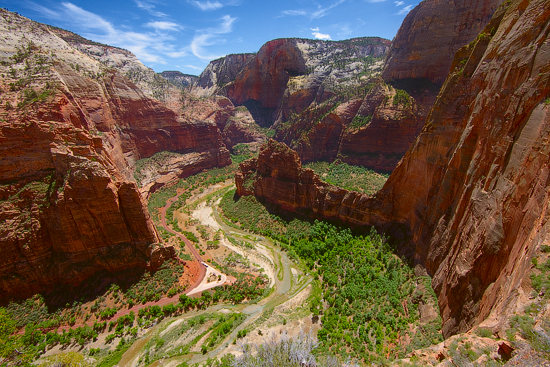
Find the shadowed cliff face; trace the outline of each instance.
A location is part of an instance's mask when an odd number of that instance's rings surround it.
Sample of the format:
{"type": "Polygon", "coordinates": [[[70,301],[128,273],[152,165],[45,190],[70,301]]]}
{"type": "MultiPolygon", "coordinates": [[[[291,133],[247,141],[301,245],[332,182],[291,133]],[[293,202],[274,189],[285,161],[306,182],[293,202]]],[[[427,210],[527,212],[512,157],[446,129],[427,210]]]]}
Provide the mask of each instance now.
{"type": "Polygon", "coordinates": [[[495,10],[503,0],[460,0],[456,1],[434,0],[421,1],[405,18],[393,42],[387,57],[382,75],[383,79],[389,82],[407,78],[420,79],[424,78],[438,85],[442,85],[449,72],[452,60],[452,56],[459,48],[472,41],[485,26],[491,18],[495,10]]]}
{"type": "MultiPolygon", "coordinates": [[[[530,266],[530,260],[535,250],[547,241],[548,225],[549,177],[548,166],[550,127],[550,40],[550,3],[546,0],[516,0],[501,7],[477,39],[457,52],[449,75],[420,135],[376,197],[370,198],[347,192],[334,193],[324,185],[316,184],[316,178],[307,180],[298,159],[279,159],[277,169],[254,169],[256,162],[244,162],[236,179],[239,194],[256,194],[290,209],[311,209],[321,217],[338,218],[353,224],[374,224],[389,231],[394,237],[403,234],[390,231],[398,228],[410,234],[410,241],[402,250],[412,253],[416,261],[424,265],[433,276],[433,284],[439,300],[445,337],[464,331],[486,319],[496,329],[514,312],[519,288],[530,266]],[[280,176],[283,171],[293,173],[292,178],[280,176]]],[[[286,151],[271,148],[264,151],[286,151]]]]}
{"type": "Polygon", "coordinates": [[[393,218],[410,226],[416,246],[416,258],[423,263],[434,276],[434,288],[437,292],[444,322],[443,329],[446,335],[465,330],[484,319],[492,312],[495,317],[511,312],[520,282],[529,266],[530,255],[546,238],[548,190],[548,147],[550,110],[547,101],[550,89],[549,31],[550,9],[548,1],[513,1],[504,14],[504,7],[497,13],[477,40],[458,52],[453,63],[453,70],[447,79],[422,133],[380,194],[385,197],[393,218]]]}

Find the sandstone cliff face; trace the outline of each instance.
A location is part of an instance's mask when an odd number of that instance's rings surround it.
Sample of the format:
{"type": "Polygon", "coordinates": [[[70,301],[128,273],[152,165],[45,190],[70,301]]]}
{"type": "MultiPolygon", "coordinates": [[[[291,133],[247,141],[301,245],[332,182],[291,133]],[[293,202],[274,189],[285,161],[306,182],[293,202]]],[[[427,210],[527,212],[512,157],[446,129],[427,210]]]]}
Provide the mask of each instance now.
{"type": "Polygon", "coordinates": [[[240,170],[236,173],[235,180],[238,196],[253,195],[268,200],[280,206],[283,210],[312,212],[316,216],[333,220],[337,219],[353,224],[364,224],[360,221],[356,223],[353,213],[345,208],[344,202],[356,206],[358,203],[373,200],[367,195],[342,189],[324,182],[310,169],[302,169],[301,162],[297,153],[289,148],[283,143],[279,143],[271,139],[261,147],[258,158],[251,159],[240,164],[240,170]]]}
{"type": "Polygon", "coordinates": [[[447,336],[466,330],[484,320],[495,328],[499,328],[515,309],[521,284],[530,265],[530,259],[539,246],[548,242],[548,204],[550,189],[548,175],[550,100],[550,40],[550,7],[547,0],[517,0],[505,3],[477,39],[457,53],[452,65],[453,70],[447,79],[420,135],[376,197],[370,198],[345,192],[336,192],[317,182],[307,171],[299,170],[299,159],[273,159],[276,168],[261,168],[260,162],[244,162],[236,179],[240,194],[256,194],[290,209],[309,209],[326,218],[337,218],[356,224],[375,224],[397,238],[408,237],[410,241],[401,248],[409,253],[431,273],[443,320],[443,335],[447,336]]]}
{"type": "Polygon", "coordinates": [[[549,186],[547,181],[549,122],[548,94],[550,90],[549,29],[550,9],[548,1],[512,1],[505,14],[498,12],[477,40],[458,52],[453,63],[454,70],[447,79],[423,131],[383,190],[387,210],[393,219],[406,224],[411,229],[416,256],[434,276],[433,286],[437,293],[447,335],[465,330],[488,317],[491,311],[496,320],[513,311],[518,288],[534,251],[546,238],[547,204],[549,186]]]}
{"type": "Polygon", "coordinates": [[[133,53],[127,50],[91,41],[72,32],[52,26],[48,26],[49,30],[69,44],[73,48],[78,50],[91,58],[100,62],[103,66],[117,70],[131,80],[147,97],[156,99],[163,102],[172,103],[179,99],[180,89],[161,75],[155,72],[150,68],[146,67],[133,53]]]}
{"type": "Polygon", "coordinates": [[[194,83],[190,91],[195,95],[203,97],[204,96],[223,95],[222,90],[225,85],[235,80],[235,79],[248,62],[254,58],[255,54],[251,53],[247,53],[243,54],[231,54],[216,60],[211,61],[194,83]]]}
{"type": "Polygon", "coordinates": [[[366,67],[362,60],[368,57],[382,58],[389,48],[390,41],[378,38],[360,38],[346,41],[333,42],[298,39],[279,39],[268,42],[254,55],[234,55],[212,62],[201,76],[198,85],[194,87],[193,93],[201,95],[219,94],[226,96],[236,105],[244,105],[249,108],[260,125],[265,126],[287,120],[291,113],[299,113],[317,98],[325,101],[330,94],[324,89],[331,89],[337,79],[342,87],[356,84],[355,80],[365,74],[366,67]]]}
{"type": "Polygon", "coordinates": [[[194,75],[185,74],[179,71],[164,71],[159,74],[173,84],[182,90],[190,88],[198,79],[198,77],[194,75]]]}
{"type": "MultiPolygon", "coordinates": [[[[288,122],[279,125],[274,138],[287,144],[297,151],[302,161],[333,160],[337,158],[349,164],[362,165],[380,171],[392,171],[419,133],[427,112],[424,105],[418,105],[415,99],[402,90],[398,90],[378,79],[373,82],[374,86],[363,98],[356,97],[348,100],[333,99],[321,104],[313,104],[288,122]],[[401,94],[405,97],[400,99],[401,94]]],[[[433,94],[425,98],[431,101],[435,98],[433,94]]],[[[416,94],[417,99],[424,101],[420,98],[421,94],[416,94]]]]}
{"type": "Polygon", "coordinates": [[[387,81],[397,80],[409,78],[418,79],[425,78],[436,84],[441,85],[445,80],[450,69],[452,57],[457,50],[474,39],[490,20],[495,10],[503,0],[462,0],[456,1],[434,0],[421,1],[405,18],[393,42],[387,57],[382,77],[387,81]]]}
{"type": "MultiPolygon", "coordinates": [[[[275,131],[274,138],[285,143],[297,152],[303,162],[339,159],[350,164],[362,165],[380,171],[392,171],[420,132],[450,66],[454,52],[460,47],[473,40],[488,22],[497,4],[496,0],[476,1],[473,7],[453,3],[456,11],[449,13],[441,1],[425,1],[408,16],[392,45],[383,72],[384,79],[377,78],[382,71],[381,62],[375,59],[385,57],[390,42],[381,39],[367,38],[336,42],[312,41],[292,39],[282,39],[269,42],[247,63],[233,80],[222,88],[203,90],[228,96],[234,104],[247,106],[257,122],[262,126],[271,126],[275,131]],[[403,104],[393,97],[404,91],[411,98],[403,104]]],[[[200,77],[212,80],[209,72],[200,77]]]]}
{"type": "Polygon", "coordinates": [[[215,117],[233,105],[227,100],[212,104],[214,108],[198,113],[178,107],[177,113],[159,101],[148,98],[126,77],[73,48],[51,31],[48,27],[0,9],[0,32],[4,39],[0,46],[1,73],[5,76],[0,86],[2,93],[0,129],[0,245],[2,251],[2,265],[0,269],[0,302],[15,297],[23,297],[46,289],[53,283],[77,283],[101,269],[113,271],[135,266],[155,268],[167,257],[175,256],[173,249],[158,244],[159,238],[132,176],[132,167],[135,161],[163,150],[177,151],[199,157],[180,162],[180,167],[199,170],[228,164],[230,159],[215,117]]]}

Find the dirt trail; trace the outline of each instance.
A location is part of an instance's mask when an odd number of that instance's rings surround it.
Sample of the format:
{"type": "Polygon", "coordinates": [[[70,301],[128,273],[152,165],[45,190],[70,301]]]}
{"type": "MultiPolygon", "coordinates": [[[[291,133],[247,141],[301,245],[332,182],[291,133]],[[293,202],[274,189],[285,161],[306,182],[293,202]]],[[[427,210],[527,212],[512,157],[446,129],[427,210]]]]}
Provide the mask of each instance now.
{"type": "MultiPolygon", "coordinates": [[[[198,293],[201,291],[193,291],[204,281],[206,273],[206,268],[200,255],[188,239],[184,235],[169,228],[166,223],[166,212],[169,208],[183,193],[181,193],[169,199],[164,207],[160,211],[161,223],[163,228],[183,240],[186,245],[194,256],[199,268],[199,277],[184,293],[189,295],[198,293]]],[[[161,300],[148,302],[144,304],[136,305],[128,309],[118,311],[112,318],[105,320],[116,322],[119,318],[127,315],[132,311],[137,315],[140,309],[150,306],[163,306],[172,303],[178,303],[180,293],[170,298],[166,297],[159,299],[161,300]]],[[[67,325],[58,327],[57,331],[60,332],[84,326],[93,326],[95,321],[91,321],[71,326],[67,325]]],[[[16,334],[24,335],[24,328],[16,334]]],[[[223,274],[223,279],[226,279],[225,274],[223,274]]],[[[216,286],[221,285],[224,283],[222,283],[214,285],[216,286]]],[[[212,288],[211,286],[204,289],[212,288]]]]}
{"type": "Polygon", "coordinates": [[[162,227],[169,232],[175,235],[179,238],[184,241],[184,242],[195,258],[198,263],[200,270],[198,279],[195,282],[188,290],[187,293],[191,292],[194,289],[200,285],[204,278],[206,274],[206,268],[201,257],[199,253],[189,240],[182,234],[171,229],[166,223],[166,212],[173,203],[178,200],[179,196],[183,195],[183,192],[171,198],[167,201],[166,205],[162,208],[160,212],[161,222],[162,227]]]}
{"type": "MultiPolygon", "coordinates": [[[[306,289],[311,282],[311,277],[306,277],[294,285],[293,277],[294,269],[291,261],[285,253],[276,248],[270,240],[255,235],[254,249],[246,250],[231,244],[223,238],[222,242],[224,246],[235,252],[245,255],[264,268],[272,286],[276,288],[271,294],[256,304],[230,306],[221,304],[211,306],[201,311],[187,313],[177,318],[186,318],[199,313],[219,311],[228,308],[241,312],[247,316],[246,320],[229,334],[219,346],[204,355],[200,353],[191,353],[191,359],[186,359],[189,364],[204,362],[208,358],[214,358],[228,352],[233,352],[236,346],[229,344],[231,340],[235,339],[238,332],[251,325],[262,316],[263,311],[267,308],[276,307],[293,308],[302,303],[309,292],[310,288],[306,289]],[[277,276],[281,272],[282,280],[277,276]]],[[[216,230],[221,229],[224,233],[243,238],[250,238],[250,233],[241,230],[227,225],[223,222],[215,208],[220,203],[217,199],[215,203],[199,202],[191,215],[200,221],[202,225],[207,225],[216,230]]],[[[131,348],[124,356],[119,364],[121,367],[128,366],[133,366],[140,353],[140,348],[131,348]]],[[[148,366],[176,366],[183,361],[182,357],[174,357],[156,361],[148,366]]],[[[161,212],[162,223],[164,228],[177,235],[179,234],[167,228],[165,216],[166,210],[177,200],[177,196],[170,199],[161,212]]],[[[202,196],[225,188],[210,187],[196,199],[200,202],[202,196]]],[[[181,237],[195,255],[196,251],[189,241],[182,234],[181,237]]],[[[152,329],[144,338],[148,337],[153,333],[152,329]]],[[[199,261],[202,265],[202,259],[198,256],[199,261]]],[[[198,281],[191,290],[198,286],[198,281]]]]}

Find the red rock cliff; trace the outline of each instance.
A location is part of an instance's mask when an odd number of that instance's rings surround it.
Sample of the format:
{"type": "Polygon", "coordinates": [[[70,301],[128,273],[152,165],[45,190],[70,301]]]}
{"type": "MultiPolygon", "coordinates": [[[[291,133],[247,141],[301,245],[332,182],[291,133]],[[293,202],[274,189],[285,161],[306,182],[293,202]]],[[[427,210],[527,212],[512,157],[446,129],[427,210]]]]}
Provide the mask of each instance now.
{"type": "Polygon", "coordinates": [[[211,121],[190,111],[176,112],[158,101],[148,98],[127,78],[71,47],[47,27],[0,9],[0,31],[4,40],[0,69],[4,77],[0,85],[3,100],[0,109],[0,193],[0,244],[2,264],[0,268],[0,302],[15,297],[24,297],[58,283],[78,283],[99,270],[115,271],[131,267],[157,268],[166,257],[174,256],[173,248],[159,245],[159,238],[136,185],[132,180],[132,166],[137,160],[164,150],[195,153],[195,159],[188,163],[198,170],[228,164],[229,155],[215,121],[211,121]]]}
{"type": "Polygon", "coordinates": [[[397,80],[409,78],[418,79],[425,78],[436,84],[441,85],[445,80],[450,69],[452,57],[457,50],[474,39],[490,20],[495,10],[503,0],[427,0],[421,2],[406,16],[393,42],[387,57],[382,77],[387,81],[397,80]]]}
{"type": "MultiPolygon", "coordinates": [[[[387,229],[399,229],[409,234],[411,242],[403,249],[414,254],[415,260],[424,265],[433,276],[433,285],[439,300],[445,336],[464,331],[489,317],[496,328],[513,313],[518,296],[518,289],[530,265],[530,259],[537,247],[547,242],[550,190],[548,165],[550,128],[550,40],[550,3],[546,0],[515,0],[500,8],[477,40],[458,51],[452,64],[453,70],[444,84],[422,132],[375,198],[357,198],[347,192],[332,202],[329,211],[353,223],[374,224],[387,229]]],[[[304,171],[298,170],[299,161],[290,159],[291,169],[275,161],[275,169],[265,168],[254,170],[254,162],[245,162],[236,178],[240,194],[256,193],[288,208],[313,208],[327,198],[323,186],[303,179],[304,171]],[[291,178],[276,173],[285,170],[291,178]]]]}

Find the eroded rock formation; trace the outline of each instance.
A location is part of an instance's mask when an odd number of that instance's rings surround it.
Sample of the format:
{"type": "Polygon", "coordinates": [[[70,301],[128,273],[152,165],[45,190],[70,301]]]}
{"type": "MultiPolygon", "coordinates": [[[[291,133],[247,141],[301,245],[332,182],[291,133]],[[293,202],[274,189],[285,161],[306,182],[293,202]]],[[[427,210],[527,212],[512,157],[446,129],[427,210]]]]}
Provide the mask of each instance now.
{"type": "Polygon", "coordinates": [[[131,267],[156,268],[168,257],[174,256],[173,248],[160,245],[158,235],[132,176],[132,167],[136,161],[164,150],[198,155],[197,159],[180,162],[180,166],[198,170],[223,166],[229,163],[229,155],[216,121],[200,115],[206,113],[214,114],[232,104],[212,102],[213,108],[199,112],[174,110],[154,99],[149,98],[125,76],[70,46],[48,27],[0,9],[0,32],[4,37],[0,46],[1,72],[5,76],[0,87],[2,91],[0,134],[0,245],[2,251],[2,265],[0,269],[0,302],[15,297],[23,297],[46,289],[55,283],[78,283],[99,270],[115,271],[131,267]]]}
{"type": "Polygon", "coordinates": [[[405,18],[394,40],[386,61],[382,76],[387,82],[405,79],[426,79],[438,85],[442,85],[449,72],[453,56],[459,48],[472,41],[486,25],[502,0],[462,0],[456,1],[431,0],[420,2],[405,18]]]}
{"type": "Polygon", "coordinates": [[[233,81],[242,70],[248,62],[254,58],[255,54],[249,53],[244,54],[233,54],[211,61],[192,86],[192,93],[198,96],[204,96],[223,95],[222,90],[225,85],[233,81]]]}
{"type": "MultiPolygon", "coordinates": [[[[235,65],[245,65],[230,82],[203,91],[225,95],[236,105],[246,105],[260,126],[271,126],[275,131],[274,138],[285,143],[297,152],[303,162],[339,159],[350,164],[362,165],[380,171],[392,171],[420,132],[450,67],[455,52],[462,46],[474,40],[490,19],[501,0],[484,0],[453,3],[449,12],[448,4],[438,0],[427,0],[408,14],[388,52],[389,41],[375,38],[363,38],[337,42],[280,39],[266,43],[252,59],[235,65]],[[381,59],[388,53],[383,69],[381,59]]],[[[204,72],[204,79],[213,80],[211,73],[204,72]]]]}
{"type": "Polygon", "coordinates": [[[452,68],[420,135],[393,173],[382,190],[372,198],[336,191],[320,183],[310,171],[300,169],[297,156],[276,148],[264,148],[274,165],[264,168],[268,161],[244,162],[236,179],[239,194],[245,195],[253,193],[289,209],[309,209],[324,217],[337,217],[351,223],[380,226],[394,236],[408,235],[409,240],[402,245],[402,250],[409,253],[433,275],[433,285],[438,297],[443,321],[443,335],[447,336],[466,330],[483,321],[497,330],[514,311],[531,258],[539,246],[548,242],[548,204],[550,191],[548,166],[550,123],[550,7],[547,0],[515,0],[503,4],[476,40],[458,51],[452,64],[452,68]]]}

